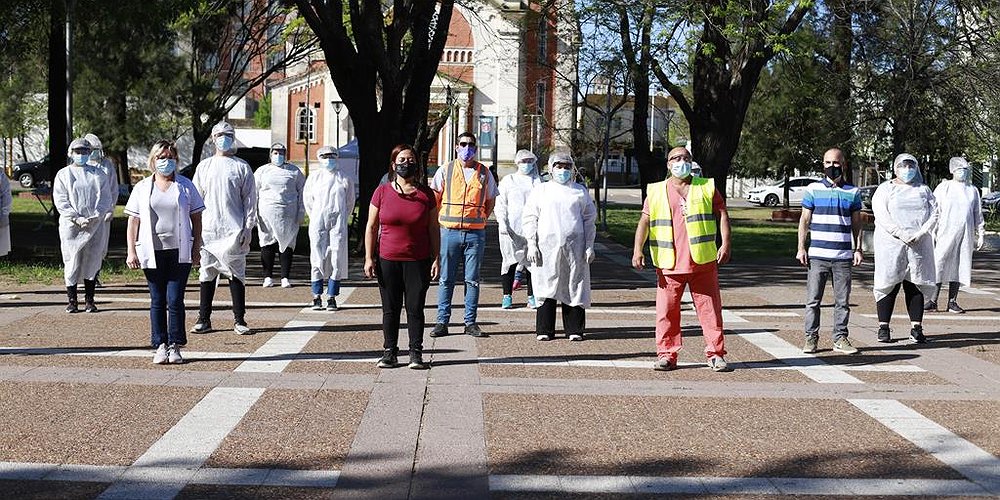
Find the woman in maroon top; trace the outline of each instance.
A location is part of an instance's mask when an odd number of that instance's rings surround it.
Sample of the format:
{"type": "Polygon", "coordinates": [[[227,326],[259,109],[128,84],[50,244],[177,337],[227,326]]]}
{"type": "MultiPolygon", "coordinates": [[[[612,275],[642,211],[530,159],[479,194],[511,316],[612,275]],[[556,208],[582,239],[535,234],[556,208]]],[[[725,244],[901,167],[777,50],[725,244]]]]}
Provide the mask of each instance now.
{"type": "Polygon", "coordinates": [[[365,236],[366,257],[364,270],[367,277],[377,277],[381,295],[383,315],[384,353],[378,363],[379,368],[390,368],[398,366],[398,342],[401,311],[405,303],[408,320],[409,348],[409,367],[413,369],[428,369],[422,358],[425,301],[430,282],[438,277],[440,237],[436,199],[432,190],[418,181],[422,178],[412,146],[401,144],[392,150],[389,182],[380,185],[372,196],[365,236]]]}

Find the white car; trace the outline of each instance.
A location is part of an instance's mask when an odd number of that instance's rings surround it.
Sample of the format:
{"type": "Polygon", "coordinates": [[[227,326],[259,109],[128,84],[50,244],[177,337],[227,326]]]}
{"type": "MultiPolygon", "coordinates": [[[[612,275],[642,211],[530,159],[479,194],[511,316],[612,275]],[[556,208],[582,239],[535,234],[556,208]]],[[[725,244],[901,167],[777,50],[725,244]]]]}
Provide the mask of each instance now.
{"type": "MultiPolygon", "coordinates": [[[[784,180],[772,185],[754,188],[748,191],[746,198],[749,202],[764,206],[775,207],[783,204],[784,188],[784,180]]],[[[793,177],[788,180],[789,186],[789,205],[800,205],[805,192],[805,187],[812,183],[821,181],[820,177],[793,177]]]]}

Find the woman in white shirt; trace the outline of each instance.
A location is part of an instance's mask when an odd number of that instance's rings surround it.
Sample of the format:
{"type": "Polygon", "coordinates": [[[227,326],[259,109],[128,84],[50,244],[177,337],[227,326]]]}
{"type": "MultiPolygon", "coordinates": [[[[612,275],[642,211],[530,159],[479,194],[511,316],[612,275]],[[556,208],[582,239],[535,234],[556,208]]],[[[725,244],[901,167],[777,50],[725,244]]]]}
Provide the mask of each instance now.
{"type": "Polygon", "coordinates": [[[156,350],[152,361],[157,364],[184,363],[179,349],[186,344],[184,293],[192,265],[199,265],[201,242],[201,213],[205,208],[203,199],[190,180],[176,173],[177,163],[177,150],[174,144],[160,140],[151,149],[147,166],[154,174],[139,182],[133,190],[124,211],[129,217],[127,232],[127,266],[133,269],[143,268],[150,292],[151,344],[156,350]]]}

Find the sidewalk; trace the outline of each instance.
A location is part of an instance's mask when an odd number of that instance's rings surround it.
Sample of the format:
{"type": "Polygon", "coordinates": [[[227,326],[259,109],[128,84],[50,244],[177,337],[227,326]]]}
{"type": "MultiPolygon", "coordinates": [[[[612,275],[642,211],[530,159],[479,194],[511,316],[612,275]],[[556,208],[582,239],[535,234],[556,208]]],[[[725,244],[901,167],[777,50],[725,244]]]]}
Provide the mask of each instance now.
{"type": "MultiPolygon", "coordinates": [[[[424,341],[431,370],[376,369],[382,341],[378,291],[373,281],[360,279],[360,261],[355,258],[336,313],[309,311],[304,256],[296,256],[295,288],[260,288],[258,260],[251,256],[248,319],[257,334],[241,337],[226,329],[189,337],[184,366],[150,365],[146,288],[111,284],[98,292],[100,314],[64,314],[60,287],[23,287],[18,300],[0,299],[0,418],[8,428],[0,436],[0,487],[8,498],[128,498],[584,498],[662,494],[741,498],[811,495],[850,498],[858,495],[967,497],[1000,495],[1000,439],[995,420],[1000,413],[1000,283],[996,258],[977,261],[976,287],[960,296],[968,314],[928,313],[924,327],[932,342],[924,346],[875,343],[874,301],[865,287],[871,268],[862,268],[855,283],[850,337],[863,353],[850,357],[833,352],[825,329],[816,355],[800,353],[805,272],[783,257],[773,266],[730,265],[721,270],[730,374],[706,369],[700,332],[689,304],[682,312],[686,345],[676,372],[653,372],[653,271],[636,272],[630,268],[631,249],[600,239],[593,269],[593,306],[587,313],[588,341],[534,340],[534,311],[524,307],[524,291],[515,293],[515,310],[502,310],[495,226],[489,227],[479,319],[488,339],[456,335],[424,341]]],[[[188,288],[188,327],[195,321],[196,283],[188,288]]],[[[228,329],[230,313],[225,306],[216,309],[213,324],[228,329]]],[[[428,323],[433,323],[437,287],[428,291],[428,323]]],[[[902,339],[907,327],[897,314],[894,337],[902,339]]],[[[824,307],[822,324],[828,329],[833,313],[824,307]]],[[[220,285],[217,300],[228,301],[228,289],[220,285]]],[[[461,286],[452,302],[461,307],[461,286]]]]}

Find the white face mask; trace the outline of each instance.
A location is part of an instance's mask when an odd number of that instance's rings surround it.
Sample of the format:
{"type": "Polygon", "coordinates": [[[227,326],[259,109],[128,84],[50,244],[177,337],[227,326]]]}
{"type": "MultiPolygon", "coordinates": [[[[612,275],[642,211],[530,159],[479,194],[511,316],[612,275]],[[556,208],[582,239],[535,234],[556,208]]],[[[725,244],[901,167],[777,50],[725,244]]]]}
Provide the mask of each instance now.
{"type": "Polygon", "coordinates": [[[320,162],[323,167],[331,171],[335,170],[337,167],[337,158],[320,158],[320,162]]]}
{"type": "Polygon", "coordinates": [[[216,147],[221,151],[227,151],[231,149],[234,141],[234,138],[228,135],[221,135],[215,138],[215,143],[216,147]]]}
{"type": "Polygon", "coordinates": [[[897,175],[903,182],[908,183],[912,182],[916,176],[917,172],[916,168],[908,166],[900,166],[897,170],[897,175]]]}
{"type": "Polygon", "coordinates": [[[522,162],[518,164],[518,168],[520,173],[526,175],[532,173],[534,170],[534,162],[522,162]]]}
{"type": "Polygon", "coordinates": [[[72,159],[76,165],[80,166],[85,165],[89,160],[90,156],[89,152],[88,154],[76,153],[72,153],[72,159]]]}
{"type": "Polygon", "coordinates": [[[671,174],[675,177],[682,179],[689,177],[691,175],[692,167],[692,163],[685,161],[678,161],[671,164],[671,174]]]}
{"type": "Polygon", "coordinates": [[[969,177],[969,169],[963,168],[958,168],[954,173],[954,180],[961,182],[966,182],[969,177]]]}
{"type": "Polygon", "coordinates": [[[280,154],[276,153],[271,156],[273,164],[279,166],[283,165],[285,162],[286,158],[284,154],[280,154]]]}
{"type": "Polygon", "coordinates": [[[563,168],[554,168],[552,171],[552,177],[554,181],[560,184],[565,184],[569,182],[572,178],[572,170],[563,168]]]}

